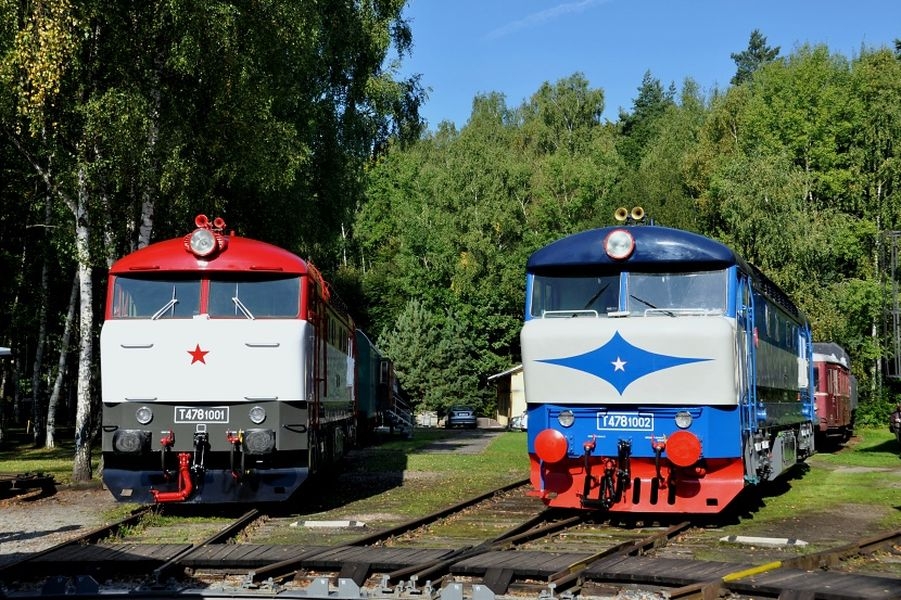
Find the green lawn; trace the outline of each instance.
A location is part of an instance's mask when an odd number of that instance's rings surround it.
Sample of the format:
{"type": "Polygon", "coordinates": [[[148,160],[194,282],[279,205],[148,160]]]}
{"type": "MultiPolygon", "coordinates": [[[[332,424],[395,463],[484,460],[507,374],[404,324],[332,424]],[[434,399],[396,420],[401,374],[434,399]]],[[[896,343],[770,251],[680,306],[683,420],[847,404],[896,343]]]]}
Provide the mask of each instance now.
{"type": "MultiPolygon", "coordinates": [[[[7,433],[7,440],[0,449],[0,474],[23,474],[27,473],[47,475],[52,475],[57,484],[71,484],[74,452],[74,443],[72,439],[60,439],[54,448],[35,448],[29,443],[15,441],[26,437],[23,432],[12,431],[7,433]]],[[[94,471],[98,468],[100,453],[96,450],[93,457],[92,464],[94,471]]]]}

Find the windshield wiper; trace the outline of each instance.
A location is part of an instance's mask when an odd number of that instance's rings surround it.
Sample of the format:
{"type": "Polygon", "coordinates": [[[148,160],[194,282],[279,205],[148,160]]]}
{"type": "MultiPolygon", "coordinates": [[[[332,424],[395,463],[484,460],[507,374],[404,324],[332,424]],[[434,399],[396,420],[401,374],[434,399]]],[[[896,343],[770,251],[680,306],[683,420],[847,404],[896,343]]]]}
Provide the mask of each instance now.
{"type": "Polygon", "coordinates": [[[651,309],[655,310],[672,317],[676,317],[676,314],[672,310],[659,308],[651,303],[645,300],[634,295],[629,294],[631,298],[645,305],[651,309]]]}
{"type": "Polygon", "coordinates": [[[173,297],[161,308],[152,315],[151,320],[156,320],[158,319],[177,303],[178,303],[178,299],[173,297]]]}
{"type": "Polygon", "coordinates": [[[240,299],[236,296],[237,297],[232,297],[232,300],[239,310],[243,313],[246,318],[253,320],[256,318],[253,315],[240,299]]]}
{"type": "Polygon", "coordinates": [[[607,283],[601,287],[588,301],[582,309],[588,309],[600,296],[609,286],[609,283],[607,283]]]}
{"type": "Polygon", "coordinates": [[[657,307],[649,302],[645,300],[634,295],[630,294],[630,298],[631,298],[645,305],[650,308],[655,309],[657,309],[657,307]]]}

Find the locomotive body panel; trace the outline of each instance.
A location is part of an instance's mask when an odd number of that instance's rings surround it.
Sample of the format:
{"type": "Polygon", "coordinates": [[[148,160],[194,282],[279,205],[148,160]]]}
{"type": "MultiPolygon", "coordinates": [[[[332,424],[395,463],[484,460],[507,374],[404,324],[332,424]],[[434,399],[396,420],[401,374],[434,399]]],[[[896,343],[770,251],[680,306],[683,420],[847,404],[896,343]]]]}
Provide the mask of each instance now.
{"type": "Polygon", "coordinates": [[[530,403],[546,403],[625,405],[720,405],[735,406],[739,401],[734,320],[715,316],[694,316],[677,318],[656,316],[645,318],[557,318],[531,319],[523,325],[521,343],[526,386],[530,403]]]}
{"type": "Polygon", "coordinates": [[[201,317],[192,319],[144,320],[110,320],[105,323],[101,335],[102,395],[104,402],[172,402],[188,400],[199,403],[235,402],[279,399],[293,401],[311,401],[312,387],[310,379],[311,329],[307,322],[294,320],[226,320],[201,317]]]}

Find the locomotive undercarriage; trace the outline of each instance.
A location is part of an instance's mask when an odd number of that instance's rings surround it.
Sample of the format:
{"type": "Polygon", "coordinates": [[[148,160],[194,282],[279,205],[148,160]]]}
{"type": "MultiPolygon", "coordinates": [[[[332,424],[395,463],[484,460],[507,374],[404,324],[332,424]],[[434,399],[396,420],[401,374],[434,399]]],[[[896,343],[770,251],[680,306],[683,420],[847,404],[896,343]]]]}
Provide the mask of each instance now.
{"type": "Polygon", "coordinates": [[[309,475],[309,452],[305,450],[279,452],[266,455],[251,455],[236,448],[227,451],[211,451],[207,441],[199,435],[193,451],[176,451],[166,448],[137,456],[108,453],[104,455],[104,480],[111,491],[119,500],[143,503],[186,502],[282,501],[288,498],[309,475]]]}
{"type": "Polygon", "coordinates": [[[259,502],[279,502],[287,500],[310,475],[338,462],[355,438],[355,429],[350,413],[346,411],[336,415],[321,410],[318,423],[311,424],[306,403],[259,402],[252,405],[225,404],[188,414],[223,417],[227,422],[186,422],[167,416],[179,416],[179,406],[159,403],[151,408],[156,414],[151,423],[143,426],[136,423],[136,410],[147,410],[132,403],[105,404],[103,432],[104,483],[118,500],[145,503],[174,502],[200,503],[259,502]],[[243,416],[244,410],[266,411],[260,424],[243,416]]]}
{"type": "Polygon", "coordinates": [[[191,450],[186,449],[184,443],[175,448],[175,435],[170,431],[164,431],[153,449],[149,431],[118,430],[113,452],[104,452],[104,481],[118,500],[146,503],[181,502],[213,502],[284,501],[307,479],[315,466],[336,459],[334,453],[344,449],[337,443],[316,443],[319,437],[336,440],[344,435],[316,436],[312,431],[307,434],[314,450],[275,450],[275,431],[258,428],[249,430],[227,430],[221,433],[227,444],[216,442],[215,449],[206,430],[198,430],[193,433],[191,450]]]}
{"type": "Polygon", "coordinates": [[[146,503],[183,502],[191,503],[278,502],[287,500],[310,475],[340,460],[355,433],[351,422],[336,422],[326,424],[317,430],[305,429],[303,449],[277,449],[275,431],[263,428],[217,431],[217,438],[224,438],[227,443],[213,442],[210,437],[211,433],[201,428],[194,430],[191,449],[185,448],[185,444],[175,447],[175,434],[164,430],[154,449],[150,431],[120,429],[115,432],[125,441],[117,443],[114,435],[113,451],[104,452],[104,481],[117,500],[146,503]]]}
{"type": "Polygon", "coordinates": [[[537,495],[549,506],[596,509],[614,512],[664,512],[713,513],[721,511],[744,487],[742,462],[737,459],[702,459],[690,467],[680,467],[670,462],[663,453],[663,447],[657,446],[654,457],[632,455],[632,440],[623,439],[617,443],[617,457],[593,456],[594,446],[590,441],[584,445],[582,456],[577,459],[569,458],[554,464],[541,463],[537,456],[532,456],[532,473],[537,495]]]}
{"type": "Polygon", "coordinates": [[[605,510],[612,512],[664,512],[709,513],[719,512],[739,494],[746,484],[775,479],[814,452],[814,432],[810,423],[801,423],[793,426],[763,429],[746,439],[744,456],[732,458],[703,458],[682,462],[677,458],[672,460],[665,439],[651,440],[652,456],[645,450],[636,456],[631,438],[618,439],[615,456],[596,456],[597,444],[593,436],[583,443],[581,456],[570,455],[557,462],[543,462],[537,454],[531,454],[533,484],[537,494],[548,506],[605,510]]]}
{"type": "Polygon", "coordinates": [[[745,478],[750,483],[755,484],[761,481],[773,480],[800,461],[812,455],[815,450],[813,425],[807,421],[793,428],[760,430],[746,437],[744,447],[745,478]]]}

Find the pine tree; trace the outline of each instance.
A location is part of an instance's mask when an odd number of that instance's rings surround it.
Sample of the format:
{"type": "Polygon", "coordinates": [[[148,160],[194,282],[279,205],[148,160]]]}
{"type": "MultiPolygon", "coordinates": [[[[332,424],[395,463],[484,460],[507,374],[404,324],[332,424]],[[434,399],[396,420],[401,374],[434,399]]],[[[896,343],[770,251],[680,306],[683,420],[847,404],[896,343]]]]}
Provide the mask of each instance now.
{"type": "Polygon", "coordinates": [[[766,37],[756,29],[751,33],[747,49],[739,53],[734,53],[730,55],[737,66],[737,71],[731,80],[731,84],[740,85],[751,78],[754,72],[767,63],[774,61],[779,55],[780,47],[770,48],[767,44],[766,37]]]}

